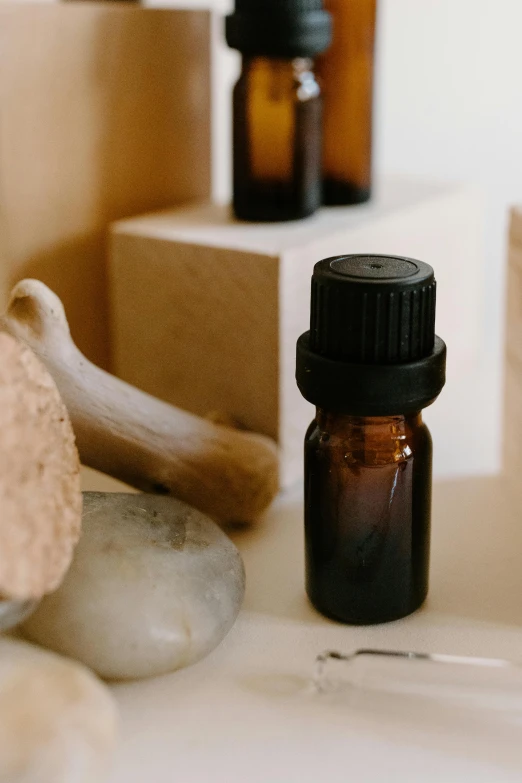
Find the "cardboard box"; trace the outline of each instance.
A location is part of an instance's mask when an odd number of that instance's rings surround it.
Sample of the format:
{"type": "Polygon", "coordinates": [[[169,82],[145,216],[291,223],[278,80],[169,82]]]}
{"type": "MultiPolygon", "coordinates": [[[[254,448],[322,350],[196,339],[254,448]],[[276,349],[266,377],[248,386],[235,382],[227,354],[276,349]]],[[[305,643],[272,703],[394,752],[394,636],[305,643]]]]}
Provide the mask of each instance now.
{"type": "MultiPolygon", "coordinates": [[[[217,412],[237,420],[241,425],[275,438],[281,446],[281,482],[286,487],[302,474],[302,439],[315,411],[300,395],[294,380],[296,339],[309,325],[310,276],[315,262],[329,256],[357,252],[381,252],[414,256],[434,265],[438,282],[438,332],[450,342],[449,363],[451,381],[436,407],[441,430],[456,416],[452,404],[480,362],[479,341],[483,287],[482,199],[474,189],[389,180],[372,203],[354,208],[325,209],[307,220],[283,224],[247,224],[232,221],[226,207],[195,205],[118,222],[113,226],[110,259],[110,281],[115,372],[124,379],[183,408],[202,415],[217,412]]],[[[445,437],[445,475],[452,474],[463,455],[445,437]]]]}

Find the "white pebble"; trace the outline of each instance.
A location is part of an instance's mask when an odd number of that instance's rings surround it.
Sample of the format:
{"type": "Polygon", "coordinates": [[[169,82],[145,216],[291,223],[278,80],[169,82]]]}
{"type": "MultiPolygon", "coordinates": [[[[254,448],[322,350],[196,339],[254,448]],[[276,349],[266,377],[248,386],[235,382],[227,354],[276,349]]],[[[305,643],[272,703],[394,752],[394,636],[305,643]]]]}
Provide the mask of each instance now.
{"type": "Polygon", "coordinates": [[[60,588],[45,598],[23,627],[25,635],[45,646],[80,660],[106,679],[130,679],[162,674],[193,663],[213,650],[231,628],[239,611],[244,593],[244,569],[238,550],[220,528],[204,515],[181,502],[166,496],[114,493],[84,493],[83,532],[70,570],[60,588]]]}

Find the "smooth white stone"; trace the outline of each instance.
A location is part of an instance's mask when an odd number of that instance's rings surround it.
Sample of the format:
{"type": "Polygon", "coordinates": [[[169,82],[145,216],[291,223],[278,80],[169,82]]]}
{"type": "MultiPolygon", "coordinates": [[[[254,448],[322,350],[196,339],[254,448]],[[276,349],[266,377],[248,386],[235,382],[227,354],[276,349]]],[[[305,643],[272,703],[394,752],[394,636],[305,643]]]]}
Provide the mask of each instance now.
{"type": "Polygon", "coordinates": [[[3,636],[0,641],[0,783],[102,783],[108,771],[117,733],[117,709],[109,690],[90,672],[78,664],[19,640],[3,636]]]}
{"type": "Polygon", "coordinates": [[[166,496],[114,493],[84,493],[83,530],[70,571],[56,592],[44,598],[34,614],[24,623],[24,633],[36,642],[80,660],[106,679],[130,679],[162,674],[193,663],[213,650],[232,627],[240,608],[244,593],[244,568],[238,550],[220,528],[204,515],[179,501],[166,496]]]}

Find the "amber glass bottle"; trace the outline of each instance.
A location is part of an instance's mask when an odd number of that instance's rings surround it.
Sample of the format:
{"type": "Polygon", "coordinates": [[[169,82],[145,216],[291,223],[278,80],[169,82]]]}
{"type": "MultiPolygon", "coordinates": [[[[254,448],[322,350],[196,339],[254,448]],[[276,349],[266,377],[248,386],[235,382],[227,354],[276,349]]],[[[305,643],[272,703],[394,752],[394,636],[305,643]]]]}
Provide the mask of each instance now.
{"type": "Polygon", "coordinates": [[[420,606],[426,597],[428,585],[432,447],[430,434],[420,414],[380,417],[356,417],[345,414],[328,413],[319,409],[306,437],[305,458],[307,469],[305,494],[307,555],[307,591],[314,605],[325,615],[351,623],[378,623],[407,615],[420,606]]]}
{"type": "Polygon", "coordinates": [[[333,41],[327,52],[320,57],[317,64],[323,90],[324,109],[323,146],[323,191],[325,203],[330,205],[353,204],[367,201],[371,195],[372,165],[372,125],[374,46],[376,11],[376,0],[325,0],[325,4],[333,18],[333,41]]]}
{"type": "Polygon", "coordinates": [[[233,206],[235,215],[240,219],[254,221],[281,221],[301,218],[311,214],[321,205],[322,101],[320,88],[314,73],[313,57],[327,46],[331,38],[330,19],[323,9],[321,0],[237,0],[235,12],[227,18],[227,42],[242,52],[242,71],[233,93],[233,206]]]}
{"type": "Polygon", "coordinates": [[[324,260],[315,266],[312,282],[311,331],[301,336],[297,348],[297,381],[303,396],[318,407],[305,439],[305,533],[308,595],[319,612],[346,623],[367,624],[389,621],[410,614],[423,603],[428,589],[432,456],[431,438],[420,411],[436,399],[445,382],[445,345],[435,334],[435,282],[432,267],[412,259],[384,256],[347,256],[324,260]]]}

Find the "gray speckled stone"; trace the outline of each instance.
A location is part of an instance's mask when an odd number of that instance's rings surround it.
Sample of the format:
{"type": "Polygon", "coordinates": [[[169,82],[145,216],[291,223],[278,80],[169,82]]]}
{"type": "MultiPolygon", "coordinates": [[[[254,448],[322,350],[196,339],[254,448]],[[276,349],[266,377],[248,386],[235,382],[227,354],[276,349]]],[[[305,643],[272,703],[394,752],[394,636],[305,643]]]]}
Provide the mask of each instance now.
{"type": "Polygon", "coordinates": [[[215,648],[231,628],[239,611],[244,593],[244,568],[238,550],[219,527],[201,513],[173,498],[153,495],[84,492],[83,530],[71,568],[60,588],[45,598],[23,626],[25,635],[43,645],[83,662],[106,679],[130,679],[162,674],[193,663],[215,648]]]}

